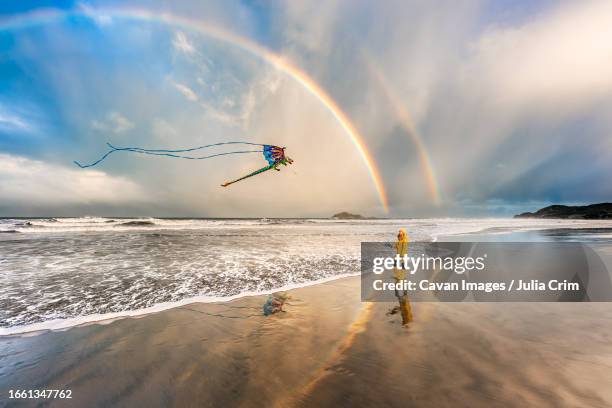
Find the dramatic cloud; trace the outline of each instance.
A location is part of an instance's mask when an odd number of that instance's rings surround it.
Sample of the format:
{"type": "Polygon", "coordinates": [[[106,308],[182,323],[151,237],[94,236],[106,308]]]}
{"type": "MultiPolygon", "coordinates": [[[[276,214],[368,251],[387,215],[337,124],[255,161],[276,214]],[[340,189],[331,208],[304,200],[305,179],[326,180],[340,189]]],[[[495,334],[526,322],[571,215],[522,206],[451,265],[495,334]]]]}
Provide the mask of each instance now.
{"type": "Polygon", "coordinates": [[[2,200],[0,204],[0,211],[27,211],[40,212],[49,209],[56,211],[63,206],[112,205],[121,205],[146,202],[151,198],[138,185],[122,177],[114,177],[97,170],[88,170],[72,169],[22,157],[0,153],[0,196],[2,200]]]}
{"type": "Polygon", "coordinates": [[[612,167],[601,160],[609,150],[609,109],[612,104],[612,25],[612,8],[609,2],[591,1],[576,3],[562,3],[534,10],[532,15],[513,14],[517,19],[501,19],[489,13],[488,3],[468,2],[440,8],[423,2],[391,3],[373,9],[369,4],[360,2],[326,4],[323,9],[300,2],[288,4],[286,14],[287,50],[310,72],[315,72],[332,87],[332,92],[366,135],[383,173],[395,213],[412,215],[478,213],[500,213],[504,203],[513,210],[539,203],[609,200],[612,189],[605,180],[612,167]],[[324,17],[311,29],[300,22],[302,16],[315,12],[315,7],[324,17]],[[437,207],[431,192],[435,183],[441,197],[441,205],[437,207]],[[438,180],[432,183],[426,171],[429,161],[438,180]],[[592,183],[581,184],[574,181],[588,176],[592,183]],[[353,27],[368,27],[361,36],[353,27]],[[328,20],[330,25],[318,26],[328,20]]]}
{"type": "MultiPolygon", "coordinates": [[[[188,1],[173,5],[172,13],[220,26],[278,53],[307,73],[334,99],[358,130],[380,170],[394,216],[505,215],[553,202],[573,203],[610,200],[612,189],[607,176],[612,172],[610,128],[612,124],[612,5],[606,1],[524,3],[480,1],[440,4],[425,1],[376,3],[358,0],[321,2],[291,1],[261,7],[242,2],[201,3],[188,1]]],[[[44,25],[39,31],[15,31],[1,50],[8,99],[40,106],[42,114],[31,116],[4,102],[0,108],[0,133],[11,136],[0,141],[0,152],[63,170],[71,159],[94,160],[104,152],[104,141],[151,147],[187,147],[229,140],[281,144],[296,161],[294,166],[221,190],[219,184],[265,165],[259,154],[230,156],[214,161],[186,161],[116,154],[99,169],[111,180],[130,180],[149,201],[139,203],[136,213],[163,211],[165,215],[272,216],[326,216],[341,209],[383,216],[369,173],[351,139],[317,98],[281,71],[229,42],[184,27],[105,16],[103,6],[80,6],[94,24],[66,20],[44,25]],[[36,138],[17,137],[37,125],[36,138]],[[38,118],[45,118],[45,131],[40,131],[38,118]]],[[[91,210],[129,206],[89,192],[91,210]]],[[[167,10],[167,3],[147,3],[151,10],[167,10]]],[[[67,194],[61,194],[67,207],[78,205],[67,194]]],[[[58,178],[74,178],[74,173],[61,170],[58,178]]],[[[1,189],[0,202],[7,202],[1,189]]]]}
{"type": "Polygon", "coordinates": [[[519,105],[531,110],[546,111],[556,114],[564,114],[566,109],[577,108],[582,104],[612,97],[612,23],[612,2],[582,2],[569,5],[519,27],[491,29],[484,34],[475,45],[473,60],[468,64],[466,75],[478,78],[482,85],[489,90],[486,95],[495,103],[500,103],[506,108],[519,105]]]}
{"type": "Polygon", "coordinates": [[[607,130],[601,124],[612,101],[612,79],[608,73],[612,71],[612,26],[608,23],[612,18],[612,7],[609,2],[567,3],[529,20],[523,25],[509,27],[488,26],[480,37],[471,42],[466,56],[457,62],[457,71],[447,73],[453,82],[445,90],[446,103],[434,102],[430,117],[424,124],[440,142],[434,153],[438,163],[451,164],[439,166],[451,198],[468,197],[476,202],[484,199],[501,198],[512,201],[593,201],[609,199],[612,189],[601,189],[612,166],[595,166],[597,151],[604,148],[607,130]],[[590,178],[589,186],[573,183],[576,178],[590,178]],[[460,161],[453,152],[460,152],[460,161]],[[540,188],[526,188],[537,184],[540,188]]]}

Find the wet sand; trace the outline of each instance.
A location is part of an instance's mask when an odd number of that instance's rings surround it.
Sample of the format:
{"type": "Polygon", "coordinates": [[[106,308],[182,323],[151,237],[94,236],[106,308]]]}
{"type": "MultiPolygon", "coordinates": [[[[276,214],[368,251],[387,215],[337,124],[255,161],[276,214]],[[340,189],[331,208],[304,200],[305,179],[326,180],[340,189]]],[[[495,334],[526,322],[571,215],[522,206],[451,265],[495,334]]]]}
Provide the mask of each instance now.
{"type": "Polygon", "coordinates": [[[287,312],[264,318],[260,312],[265,297],[250,297],[223,304],[194,304],[146,316],[24,337],[0,338],[0,406],[38,406],[43,400],[8,400],[8,389],[72,389],[72,400],[46,400],[49,406],[126,406],[271,407],[382,406],[487,407],[498,406],[579,406],[612,407],[612,307],[605,303],[555,304],[531,303],[413,304],[415,321],[403,328],[400,315],[385,315],[394,304],[365,304],[360,302],[358,276],[291,291],[287,312]]]}

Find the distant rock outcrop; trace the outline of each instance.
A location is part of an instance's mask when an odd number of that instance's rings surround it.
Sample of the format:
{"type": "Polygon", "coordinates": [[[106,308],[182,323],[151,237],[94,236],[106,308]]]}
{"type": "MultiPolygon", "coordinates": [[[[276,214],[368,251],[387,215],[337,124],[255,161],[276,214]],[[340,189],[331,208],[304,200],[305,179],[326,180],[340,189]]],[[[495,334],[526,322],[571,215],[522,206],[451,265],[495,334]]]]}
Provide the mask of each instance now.
{"type": "Polygon", "coordinates": [[[612,203],[600,203],[583,206],[576,206],[554,205],[549,206],[532,213],[531,212],[527,212],[514,216],[514,218],[545,218],[568,219],[612,219],[612,203]]]}
{"type": "Polygon", "coordinates": [[[335,214],[331,217],[334,219],[342,219],[346,220],[357,219],[366,219],[362,215],[349,213],[350,212],[341,212],[336,214],[335,214]]]}

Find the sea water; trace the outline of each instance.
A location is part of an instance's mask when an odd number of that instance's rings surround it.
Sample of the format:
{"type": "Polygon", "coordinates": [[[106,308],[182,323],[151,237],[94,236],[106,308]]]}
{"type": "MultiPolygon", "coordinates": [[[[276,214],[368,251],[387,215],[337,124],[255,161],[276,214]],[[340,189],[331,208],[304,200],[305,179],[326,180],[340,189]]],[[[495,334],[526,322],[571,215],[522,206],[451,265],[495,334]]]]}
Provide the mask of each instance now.
{"type": "Polygon", "coordinates": [[[222,301],[244,296],[309,285],[360,273],[360,242],[393,241],[400,227],[406,228],[412,240],[432,241],[440,238],[472,233],[503,234],[550,229],[568,229],[612,227],[610,221],[479,219],[330,220],[320,219],[162,219],[145,218],[131,219],[84,217],[48,219],[0,219],[0,335],[52,328],[62,328],[89,321],[142,314],[195,301],[222,301]]]}

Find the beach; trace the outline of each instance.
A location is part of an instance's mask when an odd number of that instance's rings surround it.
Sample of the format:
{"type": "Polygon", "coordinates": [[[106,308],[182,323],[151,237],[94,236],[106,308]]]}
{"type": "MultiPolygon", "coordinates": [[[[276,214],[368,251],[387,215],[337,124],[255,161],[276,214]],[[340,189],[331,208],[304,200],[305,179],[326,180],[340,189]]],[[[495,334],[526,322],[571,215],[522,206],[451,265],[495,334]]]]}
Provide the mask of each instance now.
{"type": "Polygon", "coordinates": [[[607,303],[450,303],[412,302],[414,321],[403,327],[400,314],[388,313],[397,303],[362,302],[359,276],[360,242],[389,240],[400,226],[410,225],[411,238],[416,241],[538,241],[603,243],[602,259],[611,270],[610,222],[563,220],[375,220],[353,221],[313,220],[139,220],[79,218],[75,219],[4,221],[4,228],[18,230],[0,238],[0,315],[0,406],[130,406],[289,407],[376,406],[405,407],[577,406],[612,407],[609,379],[612,375],[612,310],[607,303]],[[264,317],[263,306],[269,293],[285,289],[290,297],[284,312],[264,317]],[[17,390],[69,390],[71,399],[11,399],[17,390]]]}
{"type": "Polygon", "coordinates": [[[291,291],[287,312],[265,317],[260,313],[265,296],[246,297],[226,303],[196,303],[148,315],[76,327],[69,330],[0,338],[0,396],[3,406],[37,406],[41,400],[8,400],[8,389],[72,389],[71,400],[45,400],[51,406],[242,406],[309,407],[346,405],[353,406],[584,406],[601,407],[612,406],[609,378],[612,373],[612,312],[606,303],[559,304],[555,303],[413,303],[415,320],[404,328],[398,315],[386,315],[393,303],[362,303],[359,298],[359,277],[351,277],[291,291]]]}
{"type": "Polygon", "coordinates": [[[0,407],[154,408],[158,407],[269,408],[524,408],[612,408],[612,5],[612,1],[477,1],[440,3],[428,1],[15,1],[0,4],[0,407]]]}

